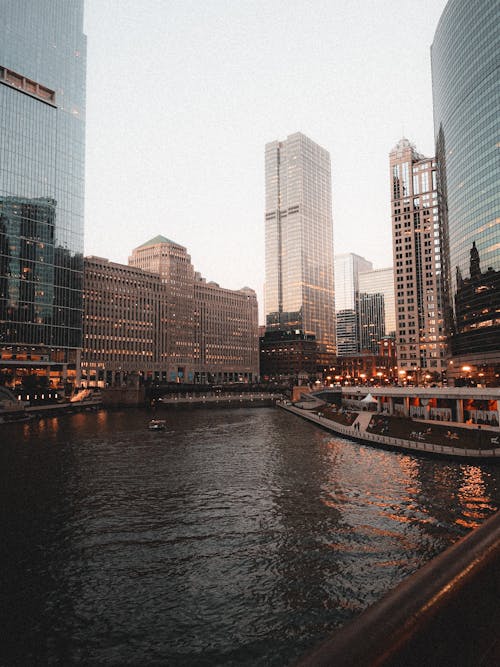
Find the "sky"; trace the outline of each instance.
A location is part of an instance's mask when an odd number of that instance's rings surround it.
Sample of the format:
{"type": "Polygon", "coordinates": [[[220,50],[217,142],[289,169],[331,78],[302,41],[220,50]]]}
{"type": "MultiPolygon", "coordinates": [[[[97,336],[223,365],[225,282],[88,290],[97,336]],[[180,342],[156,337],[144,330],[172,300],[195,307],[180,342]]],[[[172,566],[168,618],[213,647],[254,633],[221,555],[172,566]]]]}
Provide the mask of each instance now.
{"type": "Polygon", "coordinates": [[[85,253],[126,264],[132,249],[160,234],[186,247],[196,271],[227,289],[250,287],[257,291],[261,323],[263,319],[264,249],[264,144],[300,131],[331,152],[334,253],[357,253],[381,269],[392,265],[388,152],[405,135],[423,155],[434,155],[430,45],[446,0],[160,0],[85,0],[85,30],[88,40],[87,71],[85,253]]]}

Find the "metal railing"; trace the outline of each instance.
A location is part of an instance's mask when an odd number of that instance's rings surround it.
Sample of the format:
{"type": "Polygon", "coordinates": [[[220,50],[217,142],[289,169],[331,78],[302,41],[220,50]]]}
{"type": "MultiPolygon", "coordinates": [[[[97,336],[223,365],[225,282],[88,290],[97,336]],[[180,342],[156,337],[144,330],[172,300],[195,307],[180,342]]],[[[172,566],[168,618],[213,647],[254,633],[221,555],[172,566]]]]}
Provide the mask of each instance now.
{"type": "Polygon", "coordinates": [[[355,619],[339,630],[314,650],[296,663],[296,667],[421,667],[425,666],[486,667],[499,664],[500,646],[498,631],[500,620],[500,511],[479,527],[428,563],[355,619]]]}

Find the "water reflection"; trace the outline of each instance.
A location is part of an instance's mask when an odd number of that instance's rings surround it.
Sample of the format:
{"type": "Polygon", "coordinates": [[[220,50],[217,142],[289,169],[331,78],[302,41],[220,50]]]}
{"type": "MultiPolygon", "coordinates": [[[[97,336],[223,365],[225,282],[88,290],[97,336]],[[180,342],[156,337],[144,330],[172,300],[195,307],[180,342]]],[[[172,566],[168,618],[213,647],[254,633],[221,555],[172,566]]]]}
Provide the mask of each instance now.
{"type": "Polygon", "coordinates": [[[161,434],[147,431],[148,412],[138,410],[86,413],[3,427],[0,463],[5,474],[1,501],[3,534],[1,572],[5,611],[6,664],[45,664],[286,665],[334,627],[345,622],[498,508],[500,496],[499,468],[413,458],[336,439],[310,425],[277,410],[261,409],[175,411],[167,413],[168,430],[161,434]]]}

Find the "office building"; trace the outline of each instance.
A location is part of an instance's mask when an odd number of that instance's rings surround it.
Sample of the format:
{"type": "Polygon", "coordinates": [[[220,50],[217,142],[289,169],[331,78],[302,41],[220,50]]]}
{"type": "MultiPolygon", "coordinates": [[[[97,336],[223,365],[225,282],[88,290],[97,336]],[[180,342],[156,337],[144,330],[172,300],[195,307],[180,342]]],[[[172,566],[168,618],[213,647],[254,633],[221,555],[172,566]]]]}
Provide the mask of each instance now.
{"type": "Polygon", "coordinates": [[[163,338],[161,349],[166,364],[175,366],[174,378],[186,378],[192,371],[194,363],[194,294],[195,272],[186,248],[160,235],[133,250],[129,258],[129,265],[159,276],[161,281],[167,288],[162,301],[160,319],[160,331],[163,338]]]}
{"type": "Polygon", "coordinates": [[[196,272],[194,286],[194,342],[195,382],[224,384],[240,382],[250,383],[258,380],[259,372],[258,305],[255,291],[247,287],[237,290],[231,290],[220,287],[217,283],[207,281],[196,272]]]}
{"type": "Polygon", "coordinates": [[[314,335],[307,335],[298,330],[266,331],[260,338],[260,370],[261,378],[264,382],[273,381],[295,385],[299,384],[303,380],[311,380],[317,377],[317,347],[314,335]]]}
{"type": "Polygon", "coordinates": [[[394,278],[393,267],[374,270],[359,272],[359,298],[360,302],[359,317],[360,346],[361,350],[371,350],[375,353],[379,348],[379,343],[382,338],[395,337],[396,323],[394,293],[394,278]]]}
{"type": "Polygon", "coordinates": [[[434,122],[440,203],[443,231],[443,268],[446,322],[449,348],[448,381],[461,383],[470,379],[480,384],[498,385],[500,372],[500,162],[498,154],[499,116],[498,76],[498,26],[500,22],[500,3],[487,0],[449,0],[443,12],[436,30],[431,50],[434,122]]]}
{"type": "Polygon", "coordinates": [[[83,345],[81,379],[84,386],[118,386],[129,383],[141,382],[150,379],[166,382],[172,369],[167,365],[162,364],[164,334],[161,320],[162,306],[167,300],[165,286],[158,275],[150,274],[140,269],[112,262],[104,258],[91,256],[85,258],[83,345]]]}
{"type": "Polygon", "coordinates": [[[403,137],[390,153],[392,227],[396,309],[396,345],[399,370],[402,376],[409,374],[419,379],[428,375],[435,381],[441,380],[445,364],[445,334],[443,325],[440,230],[436,184],[436,159],[423,157],[407,139],[403,137]]]}
{"type": "Polygon", "coordinates": [[[0,383],[12,386],[34,381],[43,386],[71,385],[78,381],[82,333],[84,168],[86,40],[83,30],[83,0],[3,0],[1,4],[0,39],[0,383]]]}
{"type": "Polygon", "coordinates": [[[383,293],[360,293],[358,305],[359,313],[358,325],[359,329],[359,343],[360,351],[366,351],[377,352],[379,348],[379,343],[385,335],[385,306],[383,293]]]}
{"type": "Polygon", "coordinates": [[[119,385],[138,382],[179,383],[213,383],[256,382],[259,373],[258,308],[256,293],[249,288],[229,290],[207,281],[194,271],[189,254],[184,247],[162,236],[157,236],[134,250],[129,260],[136,266],[118,264],[99,257],[85,257],[85,285],[84,342],[82,357],[82,381],[85,386],[119,385]]]}
{"type": "Polygon", "coordinates": [[[282,141],[274,141],[265,146],[265,183],[266,191],[265,214],[265,303],[266,327],[268,331],[300,331],[306,336],[315,336],[319,354],[334,356],[335,350],[333,246],[330,155],[326,150],[301,133],[294,133],[282,141]]]}
{"type": "Polygon", "coordinates": [[[359,274],[364,271],[372,270],[373,266],[371,262],[354,253],[338,254],[334,259],[336,295],[335,294],[337,351],[338,356],[356,355],[360,350],[359,313],[359,274]]]}

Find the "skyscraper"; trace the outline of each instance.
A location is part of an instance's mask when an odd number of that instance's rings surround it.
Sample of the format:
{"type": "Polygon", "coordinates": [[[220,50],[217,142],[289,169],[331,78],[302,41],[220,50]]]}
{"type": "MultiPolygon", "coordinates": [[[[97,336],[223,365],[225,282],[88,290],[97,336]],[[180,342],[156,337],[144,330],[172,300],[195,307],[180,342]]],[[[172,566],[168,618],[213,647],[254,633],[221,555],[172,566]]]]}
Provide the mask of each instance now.
{"type": "Polygon", "coordinates": [[[358,320],[359,334],[359,347],[362,352],[369,351],[377,354],[380,347],[380,341],[385,337],[385,312],[384,295],[381,293],[365,293],[359,294],[359,316],[358,320]]]}
{"type": "MultiPolygon", "coordinates": [[[[359,272],[359,286],[360,298],[363,294],[368,295],[380,294],[383,298],[384,317],[383,328],[384,332],[382,335],[386,337],[395,337],[396,325],[395,303],[394,296],[394,271],[392,266],[387,268],[369,270],[359,272]]],[[[362,330],[367,323],[361,316],[360,319],[360,329],[362,330]]],[[[361,334],[361,343],[363,346],[363,334],[361,334]]]]}
{"type": "Polygon", "coordinates": [[[334,256],[336,296],[335,303],[336,309],[336,321],[337,355],[342,356],[353,355],[360,351],[359,326],[359,272],[371,270],[373,266],[371,262],[353,253],[347,253],[334,256]]]}
{"type": "Polygon", "coordinates": [[[434,158],[427,158],[419,154],[407,138],[402,138],[390,153],[390,161],[392,196],[391,200],[396,309],[396,345],[398,364],[401,373],[433,375],[437,381],[445,367],[445,339],[442,306],[441,256],[440,231],[436,184],[436,166],[434,158]]]}
{"type": "Polygon", "coordinates": [[[431,50],[434,114],[434,127],[439,180],[440,210],[443,228],[443,268],[446,320],[449,350],[448,377],[456,381],[471,376],[481,383],[499,384],[500,366],[500,161],[498,153],[499,120],[498,71],[498,26],[500,22],[500,2],[488,0],[449,0],[439,21],[431,50]]]}
{"type": "Polygon", "coordinates": [[[266,201],[265,206],[265,309],[267,330],[298,330],[307,335],[315,335],[319,353],[335,354],[333,247],[330,156],[326,150],[301,133],[294,133],[282,141],[275,141],[266,145],[265,158],[266,201]]]}
{"type": "Polygon", "coordinates": [[[0,382],[7,384],[19,383],[29,374],[37,376],[44,385],[50,380],[55,384],[67,380],[74,381],[78,373],[82,331],[83,231],[85,103],[86,41],[83,31],[83,0],[2,0],[0,30],[0,372],[0,382]]]}

